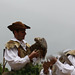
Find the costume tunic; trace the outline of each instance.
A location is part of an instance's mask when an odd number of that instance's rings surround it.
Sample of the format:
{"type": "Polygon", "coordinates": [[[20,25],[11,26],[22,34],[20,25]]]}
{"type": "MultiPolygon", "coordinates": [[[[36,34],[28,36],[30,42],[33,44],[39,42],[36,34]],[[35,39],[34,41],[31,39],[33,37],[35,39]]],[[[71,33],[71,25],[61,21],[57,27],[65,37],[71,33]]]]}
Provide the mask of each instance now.
{"type": "MultiPolygon", "coordinates": [[[[6,47],[4,57],[6,61],[7,61],[11,68],[11,69],[16,70],[18,70],[25,66],[26,64],[30,62],[30,60],[27,54],[25,57],[21,58],[18,56],[18,51],[16,47],[13,47],[15,48],[11,48],[9,51],[6,47]]],[[[26,41],[22,40],[24,41],[19,41],[15,38],[10,40],[16,41],[20,43],[24,50],[26,50],[26,41]]]]}
{"type": "MultiPolygon", "coordinates": [[[[75,75],[75,57],[71,55],[69,55],[68,58],[72,64],[72,66],[70,65],[65,62],[64,64],[62,63],[58,60],[57,61],[54,65],[55,67],[56,65],[56,70],[55,75],[75,75]]],[[[49,68],[49,74],[44,74],[43,71],[44,70],[41,70],[40,75],[53,75],[50,73],[52,72],[49,68]]]]}

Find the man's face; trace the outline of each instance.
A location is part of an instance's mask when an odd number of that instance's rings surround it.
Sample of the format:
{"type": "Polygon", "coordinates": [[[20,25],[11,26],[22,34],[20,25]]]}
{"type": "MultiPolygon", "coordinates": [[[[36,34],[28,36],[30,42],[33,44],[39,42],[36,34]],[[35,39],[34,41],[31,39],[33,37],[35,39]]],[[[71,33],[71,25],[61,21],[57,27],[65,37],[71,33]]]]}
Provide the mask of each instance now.
{"type": "Polygon", "coordinates": [[[19,32],[15,31],[16,37],[19,41],[21,41],[25,38],[26,32],[26,30],[25,29],[21,30],[17,31],[19,32]]]}

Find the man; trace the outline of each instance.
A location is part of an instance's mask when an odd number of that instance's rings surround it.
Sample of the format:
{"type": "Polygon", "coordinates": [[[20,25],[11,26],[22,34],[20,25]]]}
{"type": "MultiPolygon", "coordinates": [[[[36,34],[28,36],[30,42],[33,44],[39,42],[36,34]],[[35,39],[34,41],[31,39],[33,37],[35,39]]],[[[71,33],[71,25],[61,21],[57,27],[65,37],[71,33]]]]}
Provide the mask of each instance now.
{"type": "Polygon", "coordinates": [[[19,21],[12,23],[12,25],[10,25],[9,24],[8,29],[13,32],[14,36],[15,37],[8,42],[6,44],[4,56],[5,60],[7,61],[10,66],[12,71],[16,71],[21,69],[26,65],[31,62],[34,57],[36,57],[36,59],[39,55],[38,51],[34,51],[32,52],[29,50],[27,50],[28,46],[29,46],[25,40],[24,39],[26,35],[26,29],[30,29],[30,27],[26,25],[19,21]]]}
{"type": "Polygon", "coordinates": [[[50,59],[49,57],[50,61],[45,62],[43,67],[45,68],[41,70],[40,75],[75,75],[75,50],[72,50],[68,49],[66,50],[62,53],[61,58],[58,59],[54,57],[50,57],[50,59]],[[53,66],[53,69],[50,69],[50,66],[53,66]],[[61,59],[63,60],[60,60],[61,59]],[[61,61],[62,61],[62,62],[61,63],[61,61]]]}

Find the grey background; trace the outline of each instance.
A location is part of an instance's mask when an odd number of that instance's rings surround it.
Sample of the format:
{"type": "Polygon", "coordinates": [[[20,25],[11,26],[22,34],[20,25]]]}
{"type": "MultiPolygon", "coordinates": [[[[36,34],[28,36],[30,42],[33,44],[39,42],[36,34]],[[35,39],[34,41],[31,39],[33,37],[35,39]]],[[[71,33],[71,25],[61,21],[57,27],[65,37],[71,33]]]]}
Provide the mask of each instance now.
{"type": "Polygon", "coordinates": [[[0,63],[2,63],[3,55],[3,50],[6,42],[10,40],[10,39],[14,37],[13,36],[12,32],[10,32],[7,28],[7,26],[11,24],[16,21],[21,21],[26,24],[32,27],[31,28],[30,30],[27,30],[26,41],[31,44],[35,43],[34,42],[34,38],[37,37],[44,37],[46,39],[48,46],[47,56],[52,54],[53,56],[54,54],[57,55],[58,53],[58,52],[68,48],[75,49],[75,0],[0,0],[0,63]]]}

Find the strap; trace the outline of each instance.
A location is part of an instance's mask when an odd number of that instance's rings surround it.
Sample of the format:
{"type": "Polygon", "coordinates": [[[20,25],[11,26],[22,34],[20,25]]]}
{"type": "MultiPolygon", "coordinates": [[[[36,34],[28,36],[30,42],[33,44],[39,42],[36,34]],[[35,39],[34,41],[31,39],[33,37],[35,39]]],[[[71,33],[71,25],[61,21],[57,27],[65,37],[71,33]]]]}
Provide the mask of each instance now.
{"type": "Polygon", "coordinates": [[[63,63],[66,61],[69,65],[73,65],[72,64],[68,58],[68,56],[63,53],[59,59],[60,59],[61,57],[64,62],[63,63]]]}
{"type": "Polygon", "coordinates": [[[5,70],[5,66],[7,62],[7,60],[6,62],[4,56],[5,50],[4,48],[3,53],[3,69],[2,74],[5,70]]]}

